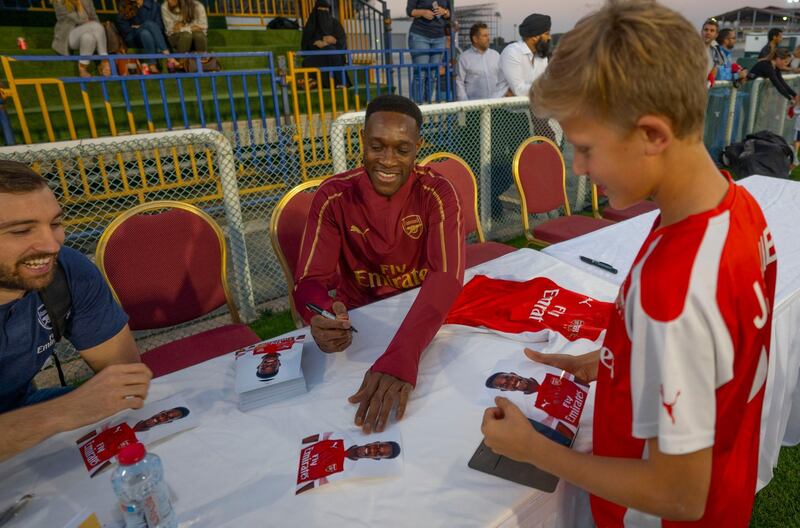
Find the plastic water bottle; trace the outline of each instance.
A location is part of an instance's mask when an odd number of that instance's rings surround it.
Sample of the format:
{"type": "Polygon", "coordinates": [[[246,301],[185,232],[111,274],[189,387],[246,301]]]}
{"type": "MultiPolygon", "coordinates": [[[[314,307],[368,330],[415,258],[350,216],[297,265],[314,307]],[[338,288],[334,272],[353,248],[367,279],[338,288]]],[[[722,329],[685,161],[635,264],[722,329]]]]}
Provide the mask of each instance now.
{"type": "Polygon", "coordinates": [[[163,477],[163,469],[160,458],[154,454],[148,454],[141,443],[135,443],[121,449],[117,456],[119,464],[112,475],[112,485],[122,507],[127,528],[146,526],[150,528],[176,528],[178,524],[176,515],[172,506],[169,491],[163,477]],[[142,513],[147,525],[142,524],[142,513]]]}

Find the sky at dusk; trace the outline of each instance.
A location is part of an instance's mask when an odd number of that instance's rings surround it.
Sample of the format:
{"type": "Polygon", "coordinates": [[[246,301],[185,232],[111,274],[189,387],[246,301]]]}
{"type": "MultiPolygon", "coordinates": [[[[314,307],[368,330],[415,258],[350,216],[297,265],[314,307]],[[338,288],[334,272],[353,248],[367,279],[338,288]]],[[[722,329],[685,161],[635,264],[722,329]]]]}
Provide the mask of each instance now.
{"type": "MultiPolygon", "coordinates": [[[[565,32],[572,28],[578,19],[600,6],[602,2],[595,0],[557,0],[551,1],[495,0],[496,8],[501,14],[501,35],[508,40],[512,37],[513,24],[517,24],[529,14],[536,12],[551,15],[553,22],[552,31],[556,33],[565,32]]],[[[719,0],[661,0],[664,4],[680,12],[699,28],[703,21],[708,17],[749,5],[756,7],[771,5],[781,6],[788,5],[786,0],[772,0],[771,2],[719,0]]],[[[405,17],[406,0],[386,0],[393,17],[405,17]]],[[[456,8],[460,5],[471,5],[485,3],[492,0],[454,0],[456,8]]]]}

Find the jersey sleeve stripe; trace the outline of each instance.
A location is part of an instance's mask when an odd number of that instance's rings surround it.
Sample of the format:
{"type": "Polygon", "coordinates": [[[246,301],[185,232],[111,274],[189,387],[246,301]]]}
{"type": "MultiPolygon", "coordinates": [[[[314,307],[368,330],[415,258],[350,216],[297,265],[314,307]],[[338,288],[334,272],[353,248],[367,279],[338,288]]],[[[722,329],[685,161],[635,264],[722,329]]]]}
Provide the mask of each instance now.
{"type": "Polygon", "coordinates": [[[322,221],[325,211],[332,201],[342,196],[342,192],[338,192],[328,197],[328,198],[322,206],[318,215],[316,228],[312,246],[310,250],[309,255],[306,261],[303,274],[297,282],[302,281],[307,275],[314,256],[320,233],[322,224],[322,221]]]}
{"type": "MultiPolygon", "coordinates": [[[[423,188],[431,193],[438,205],[441,220],[439,226],[443,264],[443,271],[448,272],[447,260],[446,241],[444,228],[445,216],[443,202],[437,191],[432,187],[428,185],[423,185],[423,188]]],[[[461,214],[460,216],[461,209],[457,193],[453,188],[453,193],[455,197],[457,210],[457,219],[458,233],[460,233],[461,227],[461,214]]],[[[460,235],[456,243],[457,265],[457,270],[461,269],[461,247],[462,241],[460,235]]],[[[452,188],[452,184],[444,178],[441,179],[447,182],[452,188]]]]}

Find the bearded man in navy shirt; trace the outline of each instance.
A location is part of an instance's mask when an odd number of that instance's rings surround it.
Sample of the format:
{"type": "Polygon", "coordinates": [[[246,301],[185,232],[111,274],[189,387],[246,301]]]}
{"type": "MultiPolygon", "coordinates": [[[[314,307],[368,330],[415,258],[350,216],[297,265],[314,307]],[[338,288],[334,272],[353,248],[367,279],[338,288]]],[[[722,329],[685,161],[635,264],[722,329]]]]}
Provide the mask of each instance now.
{"type": "Polygon", "coordinates": [[[0,460],[10,457],[57,433],[74,429],[106,418],[124,409],[142,407],[152,374],[140,361],[138,349],[127,324],[127,317],[115,300],[99,270],[81,253],[62,246],[65,238],[62,211],[55,196],[41,176],[22,163],[0,160],[0,414],[0,460]],[[77,388],[35,389],[31,381],[56,348],[53,325],[39,292],[53,281],[58,267],[62,270],[70,293],[71,305],[63,334],[77,349],[96,375],[77,388]]]}

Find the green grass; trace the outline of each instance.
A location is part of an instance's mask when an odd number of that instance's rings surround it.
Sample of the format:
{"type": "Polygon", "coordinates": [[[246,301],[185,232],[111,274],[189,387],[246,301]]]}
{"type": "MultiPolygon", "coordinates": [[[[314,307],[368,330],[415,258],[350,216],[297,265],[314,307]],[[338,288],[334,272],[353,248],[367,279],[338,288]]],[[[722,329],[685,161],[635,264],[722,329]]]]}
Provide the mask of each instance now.
{"type": "Polygon", "coordinates": [[[800,446],[782,448],[778,464],[771,482],[757,494],[750,526],[754,528],[767,528],[800,527],[800,446]]]}
{"type": "Polygon", "coordinates": [[[249,325],[254,332],[262,339],[267,339],[278,336],[295,329],[293,321],[289,310],[277,312],[266,311],[262,313],[260,318],[249,325]]]}

